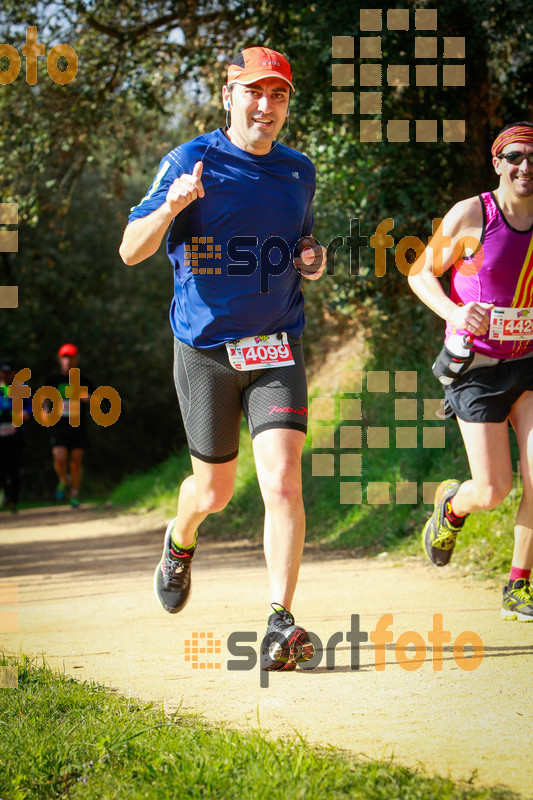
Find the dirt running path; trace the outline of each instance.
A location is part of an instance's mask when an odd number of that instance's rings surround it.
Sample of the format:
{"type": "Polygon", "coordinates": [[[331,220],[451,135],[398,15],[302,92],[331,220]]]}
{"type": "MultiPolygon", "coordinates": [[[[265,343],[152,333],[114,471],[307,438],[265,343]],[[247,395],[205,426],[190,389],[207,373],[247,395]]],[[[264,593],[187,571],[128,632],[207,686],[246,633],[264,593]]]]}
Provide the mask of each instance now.
{"type": "Polygon", "coordinates": [[[145,700],[164,701],[167,711],[180,706],[200,712],[206,720],[277,734],[303,733],[311,742],[334,746],[373,758],[395,758],[399,763],[466,780],[476,773],[475,784],[504,784],[528,798],[533,791],[532,727],[533,625],[504,622],[499,619],[500,587],[461,578],[453,568],[437,571],[420,558],[401,562],[390,558],[348,559],[305,552],[295,607],[296,616],[325,643],[334,632],[344,633],[336,649],[335,671],[327,671],[324,660],[315,670],[269,675],[269,688],[260,688],[260,670],[228,671],[227,638],[232,631],[256,632],[259,644],[265,627],[267,579],[261,548],[255,543],[201,542],[195,561],[193,595],[188,607],[177,617],[164,614],[152,596],[152,572],[160,556],[163,524],[155,515],[117,516],[86,508],[77,513],[65,508],[23,511],[15,518],[0,517],[0,591],[5,583],[18,585],[18,602],[0,593],[0,650],[46,656],[48,662],[81,679],[92,679],[145,700]],[[350,670],[350,647],[346,639],[351,614],[359,614],[362,631],[372,631],[381,615],[391,613],[394,643],[404,631],[416,631],[427,645],[424,661],[420,653],[416,671],[408,671],[397,663],[395,644],[386,645],[384,671],[376,671],[374,646],[370,641],[360,645],[361,670],[350,670]],[[476,631],[485,645],[483,662],[473,671],[462,670],[454,659],[452,643],[463,630],[476,631]],[[185,656],[186,643],[194,633],[213,633],[221,642],[221,655],[199,655],[204,664],[219,662],[221,666],[194,669],[185,656]],[[444,628],[452,632],[452,641],[444,647],[443,671],[434,671],[428,635],[435,612],[443,615],[444,628]],[[18,612],[18,630],[7,633],[13,613],[18,612]]]}

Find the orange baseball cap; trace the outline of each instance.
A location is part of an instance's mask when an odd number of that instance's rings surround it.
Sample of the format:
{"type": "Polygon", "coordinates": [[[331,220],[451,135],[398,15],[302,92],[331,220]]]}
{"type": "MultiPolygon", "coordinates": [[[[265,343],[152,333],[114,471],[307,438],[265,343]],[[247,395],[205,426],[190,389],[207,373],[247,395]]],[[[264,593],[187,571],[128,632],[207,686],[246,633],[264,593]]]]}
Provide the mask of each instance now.
{"type": "Polygon", "coordinates": [[[234,82],[245,84],[249,84],[266,77],[277,77],[287,82],[293,90],[291,65],[281,53],[271,49],[262,47],[251,47],[243,50],[235,57],[228,69],[227,81],[228,85],[234,82]]]}
{"type": "Polygon", "coordinates": [[[74,356],[78,355],[78,350],[76,346],[70,343],[67,343],[60,347],[58,354],[60,356],[74,356]]]}

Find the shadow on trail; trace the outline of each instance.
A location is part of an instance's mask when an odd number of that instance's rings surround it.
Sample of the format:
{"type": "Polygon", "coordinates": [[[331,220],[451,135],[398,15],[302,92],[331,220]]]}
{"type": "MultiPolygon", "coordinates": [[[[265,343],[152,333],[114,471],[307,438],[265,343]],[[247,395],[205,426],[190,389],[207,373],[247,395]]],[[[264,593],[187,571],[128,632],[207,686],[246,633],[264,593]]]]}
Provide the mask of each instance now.
{"type": "Polygon", "coordinates": [[[101,505],[83,505],[77,509],[72,509],[67,504],[42,507],[27,509],[22,509],[14,515],[3,512],[0,516],[0,531],[7,532],[19,528],[40,528],[60,524],[69,524],[101,518],[109,519],[117,516],[121,513],[117,509],[111,510],[101,505]]]}
{"type": "MultiPolygon", "coordinates": [[[[335,660],[335,651],[349,651],[350,647],[342,646],[335,647],[316,651],[320,656],[320,662],[316,667],[312,668],[301,665],[296,673],[305,672],[314,674],[345,673],[353,671],[368,672],[375,672],[375,661],[351,665],[336,665],[335,660]]],[[[484,659],[493,658],[504,658],[525,657],[530,658],[533,654],[533,645],[512,645],[510,646],[484,646],[483,651],[483,657],[479,663],[479,667],[484,659]]],[[[433,648],[427,646],[425,657],[417,657],[409,658],[409,671],[414,671],[426,663],[433,663],[433,648]]],[[[442,662],[455,662],[454,650],[452,646],[442,646],[442,662]]],[[[384,660],[384,668],[390,667],[402,670],[407,669],[395,659],[384,660]]],[[[374,645],[360,645],[360,651],[374,651],[374,645]]],[[[482,655],[477,649],[471,650],[466,654],[466,662],[472,654],[478,656],[482,655]]],[[[394,652],[396,647],[393,643],[385,645],[385,651],[394,652]]],[[[434,669],[436,673],[442,671],[434,669]]]]}
{"type": "MultiPolygon", "coordinates": [[[[39,521],[40,529],[33,541],[3,543],[0,533],[0,579],[15,579],[27,576],[56,576],[68,574],[78,577],[126,576],[133,572],[147,572],[152,573],[161,556],[164,530],[164,525],[152,519],[146,521],[144,528],[141,516],[132,532],[126,530],[116,531],[112,523],[119,513],[96,511],[74,511],[59,508],[47,510],[35,509],[35,513],[25,512],[3,531],[15,528],[32,528],[34,519],[39,521]],[[101,519],[102,525],[101,535],[94,535],[94,524],[84,536],[83,523],[101,519]],[[76,526],[74,532],[68,530],[68,525],[76,526]],[[69,535],[61,536],[61,529],[69,535]]],[[[231,550],[231,569],[247,568],[263,561],[262,547],[260,543],[241,542],[235,543],[221,542],[206,537],[199,545],[196,560],[204,569],[219,567],[221,559],[231,550]]]]}

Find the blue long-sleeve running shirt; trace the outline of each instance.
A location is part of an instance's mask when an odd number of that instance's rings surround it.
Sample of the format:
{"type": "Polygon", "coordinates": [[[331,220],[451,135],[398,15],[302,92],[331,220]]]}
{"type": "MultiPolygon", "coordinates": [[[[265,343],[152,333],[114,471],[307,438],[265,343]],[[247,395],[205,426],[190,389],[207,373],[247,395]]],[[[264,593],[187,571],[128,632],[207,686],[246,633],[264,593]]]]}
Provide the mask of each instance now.
{"type": "Polygon", "coordinates": [[[304,301],[300,286],[301,276],[293,264],[294,248],[302,237],[313,232],[312,202],[315,189],[315,170],[308,157],[278,143],[265,155],[253,155],[233,145],[220,128],[177,147],[162,159],[159,170],[145,197],[131,210],[130,221],[146,216],[162,205],[172,182],[183,174],[191,174],[197,161],[203,161],[202,183],[206,194],[192,203],[173,220],[167,239],[167,252],[174,271],[174,296],[170,311],[170,321],[175,336],[185,343],[200,349],[219,347],[225,342],[246,336],[284,331],[298,337],[304,328],[304,301]]]}

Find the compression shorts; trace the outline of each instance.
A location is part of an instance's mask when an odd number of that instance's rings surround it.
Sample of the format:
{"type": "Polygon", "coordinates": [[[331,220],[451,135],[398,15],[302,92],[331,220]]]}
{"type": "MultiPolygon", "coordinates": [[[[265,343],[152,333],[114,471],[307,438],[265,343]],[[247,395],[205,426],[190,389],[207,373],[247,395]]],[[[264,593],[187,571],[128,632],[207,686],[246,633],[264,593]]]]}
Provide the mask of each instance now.
{"type": "Polygon", "coordinates": [[[252,438],[265,430],[276,428],[296,429],[305,433],[307,429],[307,387],[301,338],[288,337],[295,363],[290,366],[273,367],[241,372],[230,365],[226,348],[203,350],[191,347],[178,340],[174,339],[174,378],[186,434],[191,455],[205,462],[220,463],[232,460],[238,455],[241,417],[244,412],[252,438]]]}

